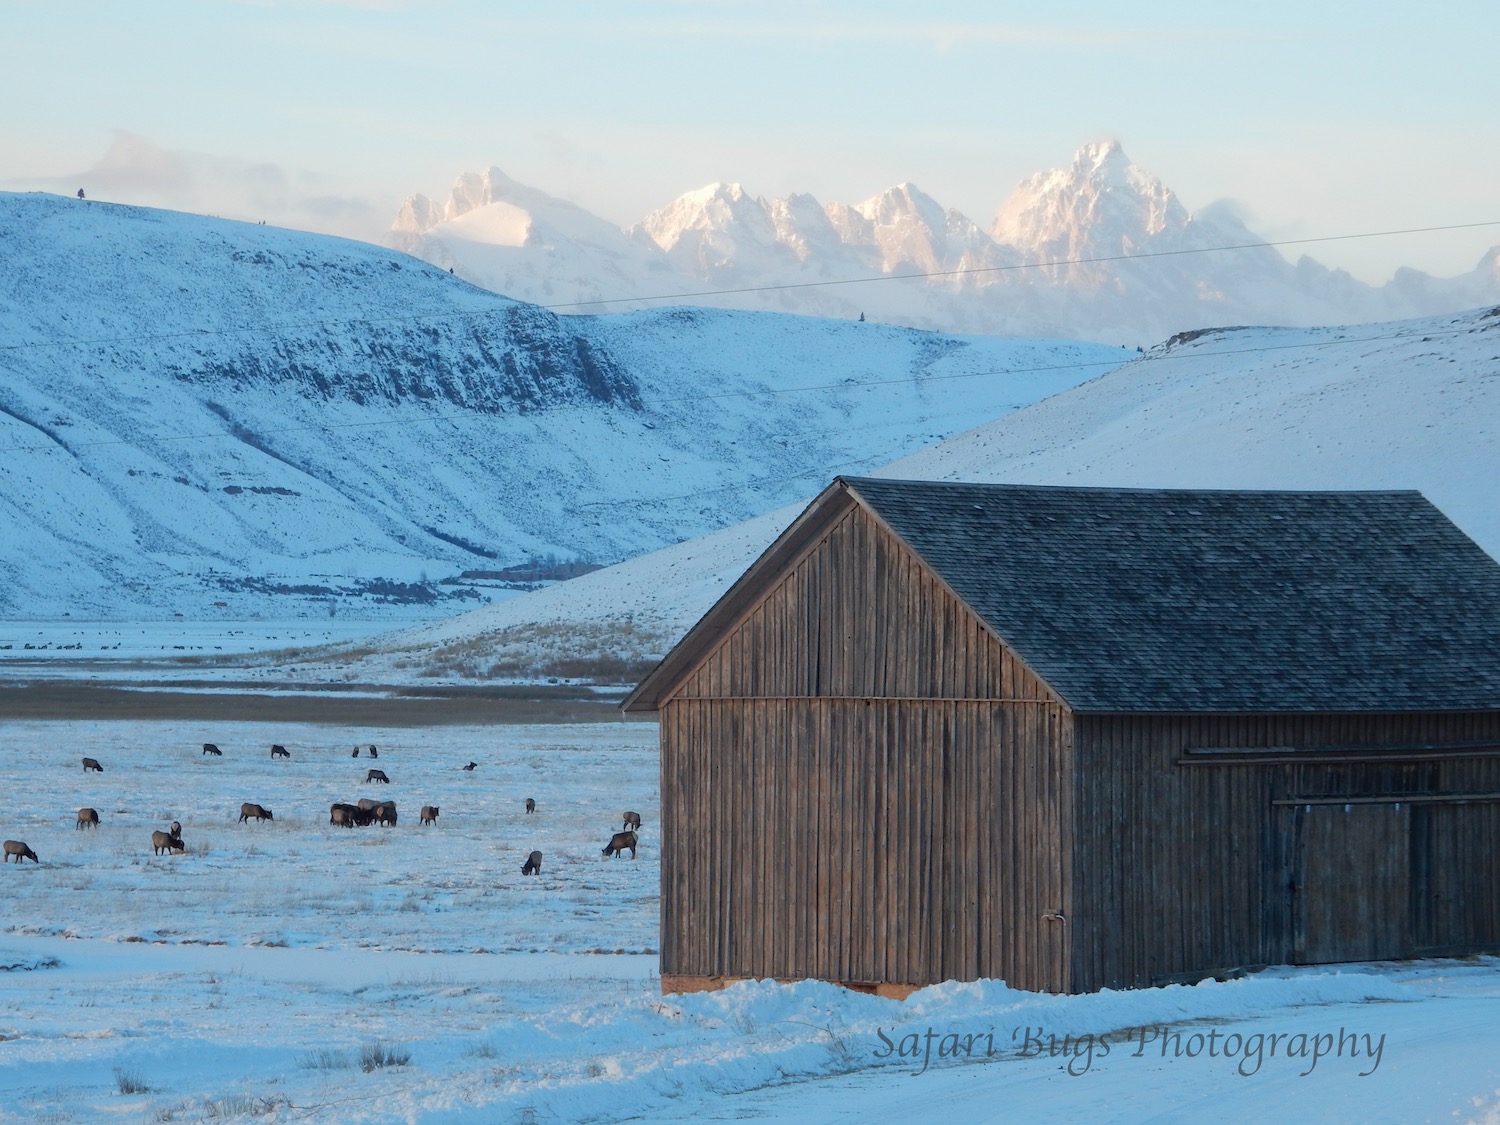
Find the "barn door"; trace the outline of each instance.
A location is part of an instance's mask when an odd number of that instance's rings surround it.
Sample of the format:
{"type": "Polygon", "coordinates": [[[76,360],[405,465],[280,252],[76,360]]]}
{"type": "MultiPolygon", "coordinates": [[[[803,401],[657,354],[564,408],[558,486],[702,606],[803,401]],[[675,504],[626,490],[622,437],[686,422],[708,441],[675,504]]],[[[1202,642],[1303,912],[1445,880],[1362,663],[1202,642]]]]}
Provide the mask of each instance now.
{"type": "Polygon", "coordinates": [[[1309,964],[1391,958],[1408,955],[1411,945],[1411,805],[1410,804],[1316,804],[1299,807],[1299,876],[1293,884],[1296,930],[1293,962],[1309,964]]]}
{"type": "Polygon", "coordinates": [[[1500,802],[1478,801],[1471,803],[1418,806],[1413,809],[1414,947],[1422,955],[1468,953],[1500,943],[1500,861],[1496,861],[1500,840],[1500,802]]]}

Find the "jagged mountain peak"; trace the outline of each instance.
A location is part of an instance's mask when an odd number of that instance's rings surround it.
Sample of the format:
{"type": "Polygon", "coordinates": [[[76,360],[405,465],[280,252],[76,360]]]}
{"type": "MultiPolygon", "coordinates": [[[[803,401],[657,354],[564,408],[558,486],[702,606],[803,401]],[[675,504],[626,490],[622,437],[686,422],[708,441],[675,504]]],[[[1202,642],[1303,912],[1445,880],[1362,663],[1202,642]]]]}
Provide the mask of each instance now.
{"type": "Polygon", "coordinates": [[[906,180],[859,202],[819,202],[806,193],[754,198],[738,182],[716,181],[678,197],[625,231],[512,180],[496,170],[466,178],[462,201],[495,200],[458,220],[422,230],[439,208],[419,195],[407,200],[393,227],[392,244],[486,287],[543,304],[629,299],[678,292],[717,304],[852,317],[868,309],[872,319],[943,331],[1070,336],[1145,344],[1181,331],[1223,323],[1327,324],[1454,311],[1500,300],[1500,266],[1492,257],[1459,278],[1435,279],[1406,270],[1378,289],[1315,263],[1293,265],[1251,231],[1230,200],[1192,211],[1159,177],[1133,163],[1118,140],[1105,138],[1082,145],[1068,164],[1024,179],[997,210],[987,231],[906,180]],[[888,285],[822,289],[808,282],[847,282],[882,274],[908,275],[888,285]],[[1175,254],[1245,246],[1231,254],[1175,254]]]}
{"type": "Polygon", "coordinates": [[[1103,253],[1127,253],[1164,234],[1184,231],[1192,217],[1174,193],[1158,178],[1132,164],[1117,141],[1095,142],[1079,150],[1069,168],[1039,173],[1022,181],[997,211],[989,233],[995,240],[1015,246],[1025,258],[1035,261],[1052,261],[1103,253]]]}

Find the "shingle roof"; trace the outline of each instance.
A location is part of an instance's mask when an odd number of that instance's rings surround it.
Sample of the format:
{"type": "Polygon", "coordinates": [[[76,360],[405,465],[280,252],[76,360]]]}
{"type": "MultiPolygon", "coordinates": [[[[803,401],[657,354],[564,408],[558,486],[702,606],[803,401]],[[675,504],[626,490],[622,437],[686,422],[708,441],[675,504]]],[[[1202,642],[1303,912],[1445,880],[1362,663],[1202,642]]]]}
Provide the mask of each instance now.
{"type": "Polygon", "coordinates": [[[1083,711],[1219,712],[1500,709],[1500,567],[1418,492],[1278,492],[1099,489],[845,478],[848,488],[922,558],[973,610],[1074,708],[1083,711]]]}

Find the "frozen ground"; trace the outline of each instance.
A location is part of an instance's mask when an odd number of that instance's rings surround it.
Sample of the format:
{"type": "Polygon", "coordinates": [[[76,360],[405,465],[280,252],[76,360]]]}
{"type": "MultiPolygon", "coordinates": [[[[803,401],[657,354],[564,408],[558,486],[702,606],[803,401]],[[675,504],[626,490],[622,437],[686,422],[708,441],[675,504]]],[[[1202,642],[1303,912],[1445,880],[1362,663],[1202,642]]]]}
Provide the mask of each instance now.
{"type": "Polygon", "coordinates": [[[769,1119],[803,1121],[1052,1119],[1114,1121],[1500,1121],[1500,959],[1275,970],[1239,981],[1069,998],[1013,992],[998,982],[937,986],[899,1004],[814,983],[741,985],[717,994],[662,998],[655,970],[658,801],[654,726],[643,724],[356,729],[314,725],[50,721],[0,726],[0,833],[29,843],[43,862],[0,868],[0,1122],[457,1122],[769,1119]],[[398,826],[337,831],[327,824],[328,803],[367,795],[398,801],[398,826]],[[645,817],[638,860],[605,860],[598,851],[627,806],[645,817]],[[154,858],[149,833],[181,819],[188,853],[154,858]],[[378,745],[390,786],[362,783],[369,759],[349,757],[354,743],[378,745]],[[274,822],[237,824],[242,800],[271,806],[274,822]],[[532,847],[545,852],[542,877],[521,877],[520,861],[532,847]],[[97,807],[103,823],[92,833],[73,828],[77,807],[97,807]],[[415,824],[422,803],[442,808],[435,828],[415,824]],[[291,761],[270,761],[270,742],[286,744],[291,761]],[[81,772],[83,754],[101,759],[103,774],[81,772]],[[215,741],[224,756],[203,757],[202,742],[215,741]]]}

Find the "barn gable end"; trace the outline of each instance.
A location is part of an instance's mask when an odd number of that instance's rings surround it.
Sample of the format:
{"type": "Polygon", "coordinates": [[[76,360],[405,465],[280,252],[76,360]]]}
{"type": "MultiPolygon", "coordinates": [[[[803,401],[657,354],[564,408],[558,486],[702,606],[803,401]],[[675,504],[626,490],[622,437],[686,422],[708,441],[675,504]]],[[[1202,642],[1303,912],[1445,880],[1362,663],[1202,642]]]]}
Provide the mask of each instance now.
{"type": "Polygon", "coordinates": [[[677,698],[780,698],[785,697],[1007,699],[1059,700],[913,552],[876,521],[869,511],[857,505],[845,509],[799,560],[787,567],[672,693],[677,698]]]}
{"type": "Polygon", "coordinates": [[[713,981],[736,977],[823,978],[861,986],[910,986],[942,979],[1002,976],[1024,987],[1066,989],[1069,787],[1057,783],[1069,770],[1070,716],[1058,700],[915,555],[862,506],[841,504],[725,626],[660,702],[663,783],[662,970],[664,981],[713,981]]]}

